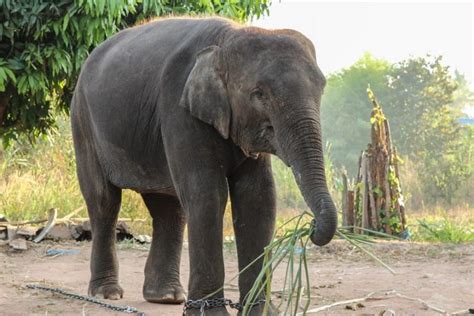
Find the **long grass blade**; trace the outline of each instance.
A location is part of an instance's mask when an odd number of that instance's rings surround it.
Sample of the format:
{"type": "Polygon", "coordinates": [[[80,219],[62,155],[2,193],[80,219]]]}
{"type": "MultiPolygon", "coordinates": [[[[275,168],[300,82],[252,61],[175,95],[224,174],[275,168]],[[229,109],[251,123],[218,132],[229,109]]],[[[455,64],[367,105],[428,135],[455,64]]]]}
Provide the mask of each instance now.
{"type": "Polygon", "coordinates": [[[368,255],[375,261],[388,270],[394,275],[397,273],[380,259],[371,252],[369,251],[365,248],[360,245],[361,244],[354,241],[354,240],[339,231],[337,231],[336,234],[342,238],[343,238],[353,245],[355,246],[368,255]]]}

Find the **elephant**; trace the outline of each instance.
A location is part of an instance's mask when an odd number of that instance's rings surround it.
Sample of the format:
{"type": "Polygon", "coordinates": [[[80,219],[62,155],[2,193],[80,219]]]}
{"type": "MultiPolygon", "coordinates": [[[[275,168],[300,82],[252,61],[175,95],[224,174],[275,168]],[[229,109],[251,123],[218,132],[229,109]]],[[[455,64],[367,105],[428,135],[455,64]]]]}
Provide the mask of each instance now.
{"type": "MultiPolygon", "coordinates": [[[[325,176],[319,108],[326,80],[317,64],[315,49],[311,41],[299,32],[288,29],[271,30],[243,25],[221,17],[194,18],[176,17],[160,19],[120,31],[95,48],[84,63],[76,85],[71,104],[71,122],[79,185],[90,217],[92,236],[89,294],[107,299],[120,299],[124,295],[118,279],[119,269],[115,246],[115,226],[118,218],[122,189],[130,189],[140,193],[152,217],[153,235],[144,273],[143,296],[148,302],[177,304],[207,297],[214,299],[224,298],[223,217],[228,198],[230,202],[240,271],[261,254],[271,240],[275,224],[276,196],[271,164],[271,155],[277,156],[292,170],[303,197],[315,216],[311,241],[320,247],[331,241],[337,227],[337,212],[328,190],[325,176]],[[180,280],[180,263],[185,225],[188,229],[190,272],[187,294],[180,280]]],[[[241,274],[238,280],[241,304],[256,279],[262,264],[261,260],[241,274]]],[[[220,306],[205,311],[210,315],[227,315],[226,306],[220,306]]],[[[256,303],[251,314],[260,315],[264,307],[256,303]]],[[[188,308],[186,315],[199,314],[199,309],[188,308]]]]}

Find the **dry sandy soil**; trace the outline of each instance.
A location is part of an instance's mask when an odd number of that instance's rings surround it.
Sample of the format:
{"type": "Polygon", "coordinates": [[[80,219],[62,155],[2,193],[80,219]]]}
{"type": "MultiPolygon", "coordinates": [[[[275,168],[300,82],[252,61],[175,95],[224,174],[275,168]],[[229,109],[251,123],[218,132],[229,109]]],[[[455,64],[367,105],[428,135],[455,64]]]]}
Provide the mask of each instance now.
{"type": "MultiPolygon", "coordinates": [[[[381,291],[375,295],[376,299],[363,302],[359,307],[346,303],[316,314],[385,315],[390,315],[392,311],[399,315],[435,315],[437,312],[424,306],[420,301],[384,294],[392,290],[410,298],[422,300],[428,304],[450,313],[474,307],[474,245],[433,245],[406,243],[378,243],[372,250],[384,260],[397,272],[393,275],[345,242],[336,240],[326,247],[310,249],[310,270],[312,286],[312,296],[311,309],[341,301],[361,298],[375,291],[381,291]]],[[[29,250],[22,252],[13,252],[6,246],[0,247],[0,315],[110,315],[119,314],[89,303],[65,298],[55,294],[25,288],[26,283],[38,283],[62,288],[78,293],[86,294],[89,275],[89,267],[90,243],[60,243],[45,242],[39,245],[28,244],[29,250]],[[79,254],[46,257],[45,253],[48,248],[79,249],[79,254]]],[[[121,284],[125,291],[124,299],[116,303],[135,307],[149,315],[181,315],[182,305],[158,305],[145,302],[141,295],[144,266],[148,252],[142,247],[119,244],[118,256],[120,261],[121,284]]],[[[225,249],[227,279],[236,274],[236,253],[232,246],[225,249]]],[[[187,284],[189,273],[187,251],[185,246],[182,263],[182,283],[187,284]]],[[[283,271],[279,269],[274,277],[273,290],[281,289],[283,279],[283,271]]],[[[234,287],[229,286],[225,296],[235,300],[238,295],[234,287]]]]}

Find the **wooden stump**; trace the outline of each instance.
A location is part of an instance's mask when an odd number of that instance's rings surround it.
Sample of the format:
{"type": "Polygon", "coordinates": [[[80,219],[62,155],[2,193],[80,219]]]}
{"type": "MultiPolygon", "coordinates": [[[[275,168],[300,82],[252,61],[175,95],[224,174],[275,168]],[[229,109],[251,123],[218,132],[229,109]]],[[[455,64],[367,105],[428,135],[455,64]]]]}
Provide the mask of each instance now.
{"type": "MultiPolygon", "coordinates": [[[[342,199],[343,211],[343,226],[353,226],[375,231],[383,230],[386,234],[401,234],[406,228],[405,212],[398,168],[398,158],[396,150],[392,143],[389,123],[371,90],[368,88],[368,96],[373,105],[370,121],[371,125],[371,141],[368,145],[366,150],[362,151],[359,161],[359,168],[354,190],[349,190],[347,176],[343,173],[343,195],[342,199]]],[[[362,233],[362,229],[355,228],[355,232],[362,233]]]]}

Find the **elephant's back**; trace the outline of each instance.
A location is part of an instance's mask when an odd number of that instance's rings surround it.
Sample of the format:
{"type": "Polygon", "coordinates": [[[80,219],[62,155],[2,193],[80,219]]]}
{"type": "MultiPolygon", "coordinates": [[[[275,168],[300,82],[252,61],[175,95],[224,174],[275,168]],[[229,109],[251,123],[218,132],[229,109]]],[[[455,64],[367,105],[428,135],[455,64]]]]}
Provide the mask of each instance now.
{"type": "Polygon", "coordinates": [[[229,22],[223,19],[164,19],[121,31],[104,42],[93,51],[83,66],[75,93],[81,95],[80,101],[73,105],[72,116],[76,113],[87,113],[76,120],[89,120],[83,124],[88,126],[103,167],[113,183],[120,187],[127,187],[137,189],[153,190],[164,185],[169,185],[170,177],[164,152],[161,132],[162,106],[163,94],[175,93],[178,98],[182,93],[177,89],[166,89],[171,83],[161,81],[173,81],[173,87],[177,86],[173,76],[187,76],[186,71],[191,68],[194,61],[194,55],[204,47],[215,44],[215,37],[229,22]],[[166,180],[166,183],[156,184],[156,179],[166,180]]]}
{"type": "Polygon", "coordinates": [[[105,117],[110,118],[114,117],[118,122],[138,116],[156,115],[160,113],[156,109],[163,91],[163,79],[166,85],[171,79],[176,89],[176,76],[186,77],[194,62],[194,56],[203,48],[210,45],[215,45],[219,33],[230,25],[230,21],[223,19],[193,19],[177,18],[175,19],[164,19],[127,29],[120,32],[105,41],[94,50],[83,65],[77,88],[81,89],[86,98],[92,118],[99,121],[105,117]]]}
{"type": "MultiPolygon", "coordinates": [[[[148,87],[144,84],[153,79],[155,84],[160,80],[162,72],[168,61],[185,49],[190,54],[200,51],[199,42],[204,47],[208,42],[212,42],[221,29],[226,28],[231,22],[224,19],[192,19],[178,18],[159,20],[120,31],[93,50],[83,66],[80,77],[81,84],[89,96],[97,92],[101,97],[108,92],[116,93],[120,91],[132,93],[140,92],[134,90],[144,90],[148,87]]],[[[181,67],[186,68],[184,59],[176,71],[181,67]]]]}

